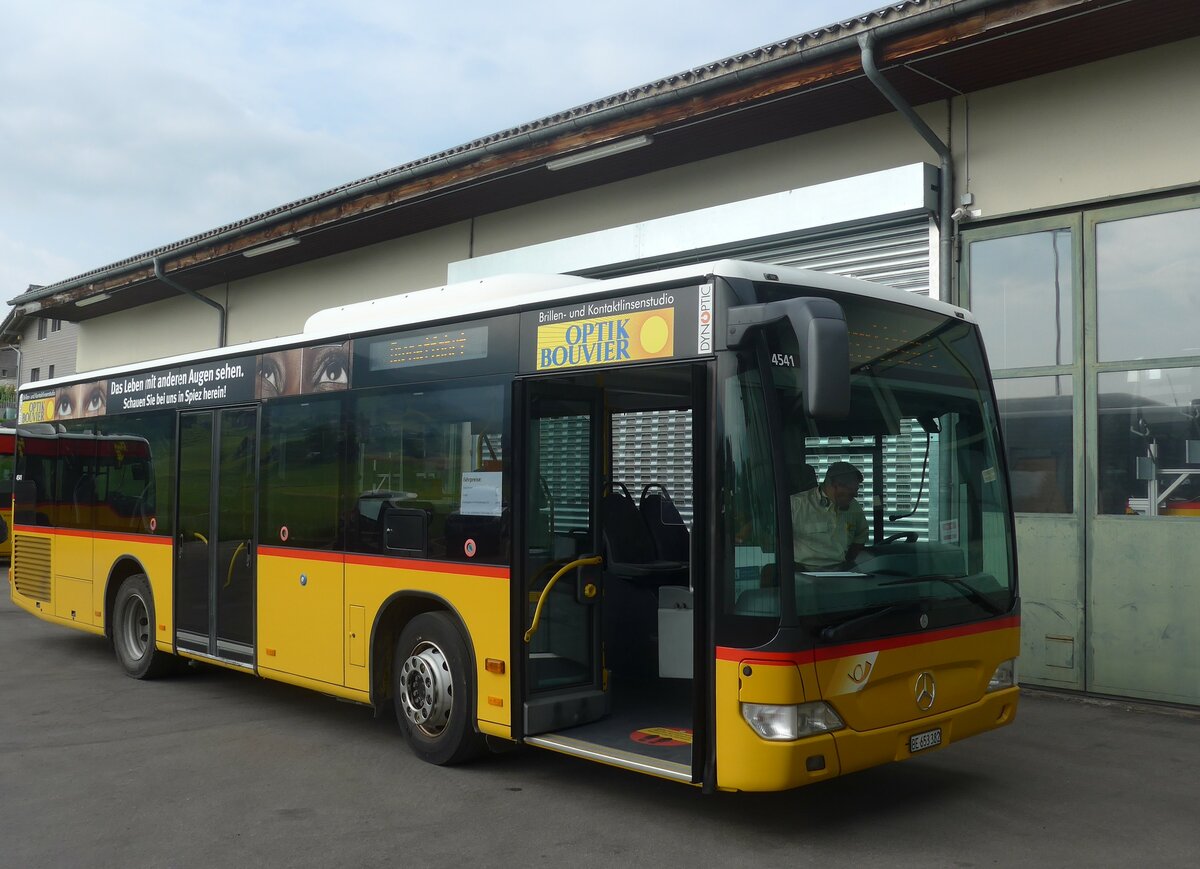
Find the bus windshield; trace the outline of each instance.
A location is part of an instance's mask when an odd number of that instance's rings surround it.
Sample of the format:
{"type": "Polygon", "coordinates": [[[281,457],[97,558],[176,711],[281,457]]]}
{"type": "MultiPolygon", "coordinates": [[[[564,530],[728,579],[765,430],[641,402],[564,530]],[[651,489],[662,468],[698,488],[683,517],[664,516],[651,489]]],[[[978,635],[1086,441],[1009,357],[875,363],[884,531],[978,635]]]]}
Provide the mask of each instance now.
{"type": "Polygon", "coordinates": [[[726,603],[736,616],[770,618],[801,627],[816,645],[961,624],[1011,611],[1014,601],[1014,573],[1006,478],[998,437],[997,416],[977,329],[969,323],[928,310],[876,299],[837,295],[846,317],[850,337],[851,409],[846,419],[815,419],[806,415],[799,350],[789,328],[764,331],[765,347],[739,353],[737,372],[726,381],[727,473],[750,484],[735,486],[727,511],[734,562],[726,603]],[[791,559],[777,557],[784,528],[791,534],[791,559]],[[788,517],[779,517],[778,504],[788,504],[788,517]]]}

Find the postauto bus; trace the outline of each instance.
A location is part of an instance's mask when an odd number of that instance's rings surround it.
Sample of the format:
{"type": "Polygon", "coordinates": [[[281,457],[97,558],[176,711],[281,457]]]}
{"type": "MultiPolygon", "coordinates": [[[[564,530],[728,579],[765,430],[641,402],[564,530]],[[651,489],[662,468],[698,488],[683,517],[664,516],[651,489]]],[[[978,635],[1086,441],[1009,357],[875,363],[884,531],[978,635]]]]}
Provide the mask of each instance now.
{"type": "Polygon", "coordinates": [[[978,328],[965,310],[853,279],[725,260],[603,281],[512,275],[317,312],[298,335],[28,385],[21,393],[12,600],[41,619],[110,638],[121,666],[135,679],[167,675],[187,661],[226,667],[390,711],[418,756],[438,765],[462,761],[508,743],[527,744],[714,790],[779,791],[934,750],[1014,720],[1019,618],[1012,517],[995,401],[978,328]],[[796,559],[812,523],[793,520],[793,503],[805,494],[830,510],[819,480],[834,461],[859,468],[866,545],[845,562],[812,566],[796,559]]]}

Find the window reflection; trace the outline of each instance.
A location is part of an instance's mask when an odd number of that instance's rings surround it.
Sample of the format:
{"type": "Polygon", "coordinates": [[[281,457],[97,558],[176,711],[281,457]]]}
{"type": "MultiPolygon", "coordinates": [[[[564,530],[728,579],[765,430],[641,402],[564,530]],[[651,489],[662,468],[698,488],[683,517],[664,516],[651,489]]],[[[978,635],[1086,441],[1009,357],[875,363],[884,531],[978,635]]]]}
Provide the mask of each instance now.
{"type": "Polygon", "coordinates": [[[757,370],[747,370],[727,379],[725,383],[725,439],[723,453],[725,484],[722,511],[726,518],[725,527],[732,538],[726,541],[724,576],[734,576],[733,587],[723,588],[723,612],[779,617],[778,581],[774,571],[774,555],[776,547],[776,529],[773,499],[765,494],[773,491],[775,472],[771,460],[764,394],[757,370]]]}
{"type": "Polygon", "coordinates": [[[995,383],[1009,466],[1014,508],[1018,512],[1041,513],[1069,513],[1073,511],[1073,485],[1072,378],[1068,374],[1054,376],[999,380],[995,383]]]}
{"type": "Polygon", "coordinates": [[[1200,337],[1195,326],[1200,319],[1200,297],[1195,290],[1200,283],[1200,248],[1195,244],[1200,235],[1200,208],[1099,223],[1096,228],[1096,261],[1099,357],[1102,361],[1200,355],[1200,337]]]}
{"type": "Polygon", "coordinates": [[[971,307],[980,322],[991,366],[997,369],[1071,364],[1073,357],[1072,327],[1074,290],[1071,231],[1065,228],[1008,237],[972,242],[970,246],[970,285],[971,307]]]}
{"type": "Polygon", "coordinates": [[[1099,378],[1099,512],[1106,514],[1161,516],[1200,515],[1200,367],[1100,373],[1099,378]]]}
{"type": "Polygon", "coordinates": [[[505,477],[506,461],[503,449],[504,407],[509,397],[502,384],[445,388],[428,384],[360,393],[354,401],[356,443],[353,449],[348,534],[351,551],[398,556],[501,564],[507,561],[510,525],[505,477]]]}

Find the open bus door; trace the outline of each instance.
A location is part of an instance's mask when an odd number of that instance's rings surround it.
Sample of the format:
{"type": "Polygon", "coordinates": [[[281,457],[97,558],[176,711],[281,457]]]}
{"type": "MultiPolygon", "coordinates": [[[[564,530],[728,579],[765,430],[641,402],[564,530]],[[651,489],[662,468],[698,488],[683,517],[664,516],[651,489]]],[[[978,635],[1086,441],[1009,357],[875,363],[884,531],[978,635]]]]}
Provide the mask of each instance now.
{"type": "Polygon", "coordinates": [[[668,365],[565,374],[553,379],[518,381],[515,391],[521,525],[517,529],[513,612],[522,669],[523,739],[527,743],[680,781],[700,783],[706,750],[707,690],[711,640],[703,626],[706,560],[694,555],[707,544],[702,520],[686,525],[671,497],[685,496],[688,514],[705,515],[709,464],[704,458],[707,442],[709,373],[703,365],[668,365]],[[666,465],[691,469],[669,493],[659,476],[666,465]],[[669,448],[648,433],[669,428],[676,434],[669,448]]]}
{"type": "Polygon", "coordinates": [[[519,574],[517,613],[523,647],[524,731],[527,736],[573,727],[601,718],[609,711],[601,649],[601,610],[603,598],[595,556],[599,553],[598,498],[601,482],[603,404],[598,390],[543,383],[518,384],[519,419],[523,427],[522,538],[518,548],[519,574]]]}

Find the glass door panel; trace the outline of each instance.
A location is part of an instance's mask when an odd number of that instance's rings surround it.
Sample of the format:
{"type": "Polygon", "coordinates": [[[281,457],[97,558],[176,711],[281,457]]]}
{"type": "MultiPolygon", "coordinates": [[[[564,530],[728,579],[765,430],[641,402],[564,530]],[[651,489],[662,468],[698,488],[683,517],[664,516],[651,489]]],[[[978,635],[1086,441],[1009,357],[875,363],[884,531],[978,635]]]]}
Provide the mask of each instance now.
{"type": "Polygon", "coordinates": [[[564,575],[547,591],[548,584],[559,570],[579,558],[599,551],[596,523],[598,493],[601,408],[598,399],[584,390],[564,390],[542,385],[529,386],[525,415],[526,467],[523,552],[525,625],[529,627],[540,604],[537,628],[526,647],[527,733],[536,733],[582,723],[604,714],[599,635],[601,594],[589,599],[580,597],[578,568],[564,575]]]}
{"type": "Polygon", "coordinates": [[[253,664],[254,586],[253,560],[257,453],[257,408],[234,408],[181,414],[177,554],[175,591],[177,644],[182,649],[245,664],[253,664]]]}
{"type": "Polygon", "coordinates": [[[1022,681],[1076,690],[1085,688],[1085,524],[1083,504],[1083,403],[1082,256],[1082,218],[1077,214],[963,232],[965,302],[979,319],[991,366],[997,371],[996,389],[1016,515],[1017,554],[1022,598],[1022,681]]]}
{"type": "Polygon", "coordinates": [[[213,427],[213,414],[209,412],[181,414],[180,419],[180,450],[175,595],[177,643],[180,648],[209,654],[210,621],[211,513],[213,427]]]}
{"type": "Polygon", "coordinates": [[[252,407],[219,411],[218,460],[214,538],[216,554],[215,598],[216,604],[216,643],[219,656],[253,661],[254,631],[254,572],[253,565],[255,514],[257,410],[252,407]]]}

